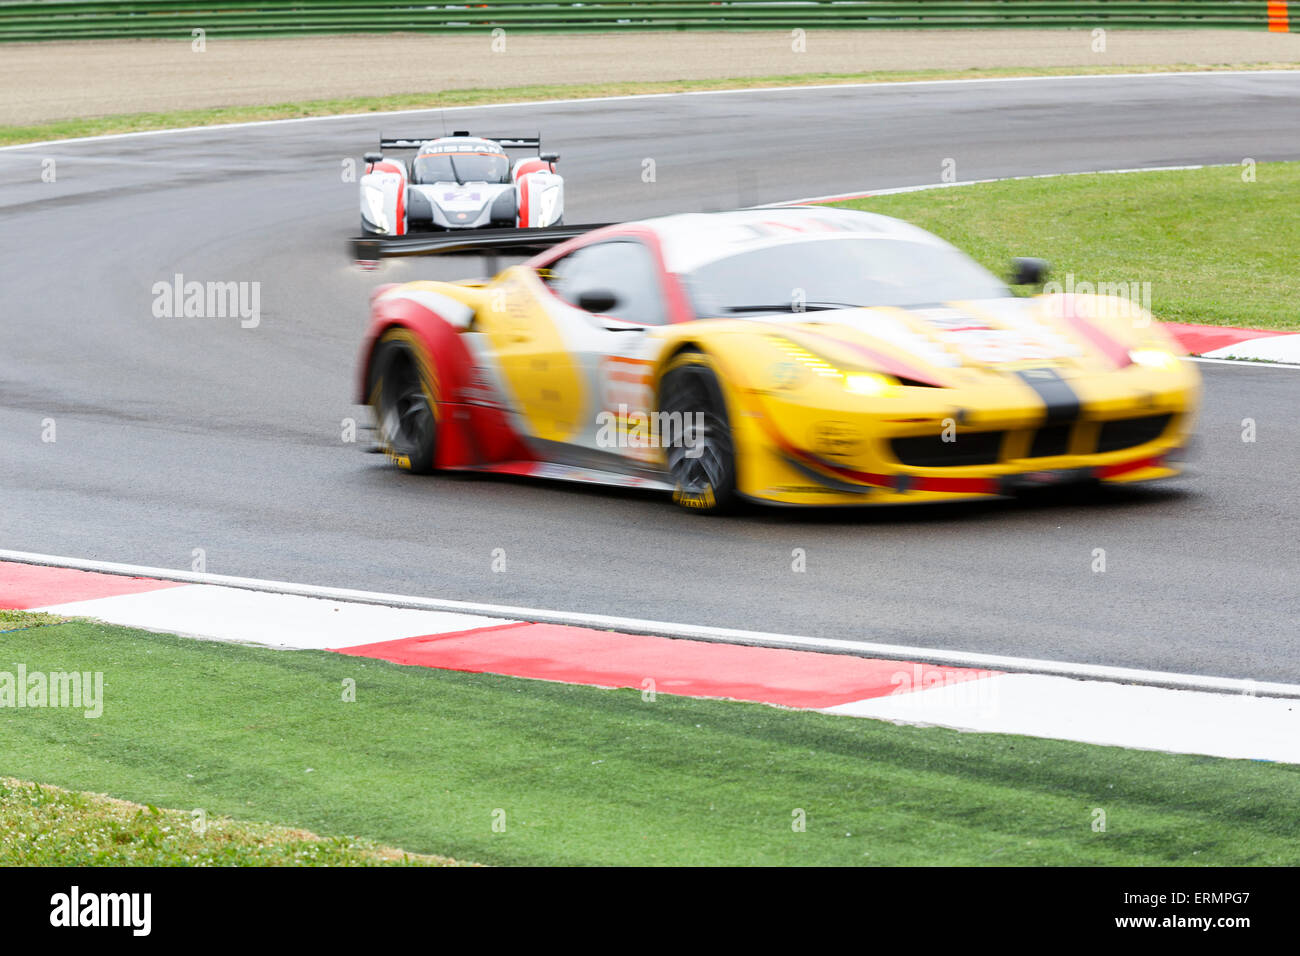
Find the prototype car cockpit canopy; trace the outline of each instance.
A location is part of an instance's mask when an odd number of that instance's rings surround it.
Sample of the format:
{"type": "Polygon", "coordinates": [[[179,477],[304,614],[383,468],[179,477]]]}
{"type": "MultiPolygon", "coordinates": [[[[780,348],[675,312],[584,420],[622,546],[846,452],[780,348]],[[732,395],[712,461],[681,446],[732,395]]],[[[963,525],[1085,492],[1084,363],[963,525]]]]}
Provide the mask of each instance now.
{"type": "Polygon", "coordinates": [[[505,183],[510,181],[511,163],[504,149],[497,142],[464,136],[455,136],[436,139],[425,143],[411,163],[411,181],[418,184],[455,183],[505,183]]]}

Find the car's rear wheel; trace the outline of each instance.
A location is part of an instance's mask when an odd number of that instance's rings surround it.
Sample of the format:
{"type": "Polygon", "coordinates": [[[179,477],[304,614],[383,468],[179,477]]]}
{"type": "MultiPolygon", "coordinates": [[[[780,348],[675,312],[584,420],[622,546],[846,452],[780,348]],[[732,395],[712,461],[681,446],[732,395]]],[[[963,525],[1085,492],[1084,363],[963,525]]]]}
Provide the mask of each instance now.
{"type": "Polygon", "coordinates": [[[380,339],[375,348],[370,365],[370,403],[374,413],[381,448],[395,465],[418,474],[433,472],[438,429],[434,372],[422,343],[408,329],[389,329],[380,339]]]}
{"type": "Polygon", "coordinates": [[[718,513],[732,509],[737,504],[735,451],[724,394],[712,362],[702,352],[686,351],[674,356],[661,379],[659,409],[668,415],[668,422],[682,422],[682,430],[665,449],[668,469],[674,487],[673,500],[686,509],[718,513]]]}

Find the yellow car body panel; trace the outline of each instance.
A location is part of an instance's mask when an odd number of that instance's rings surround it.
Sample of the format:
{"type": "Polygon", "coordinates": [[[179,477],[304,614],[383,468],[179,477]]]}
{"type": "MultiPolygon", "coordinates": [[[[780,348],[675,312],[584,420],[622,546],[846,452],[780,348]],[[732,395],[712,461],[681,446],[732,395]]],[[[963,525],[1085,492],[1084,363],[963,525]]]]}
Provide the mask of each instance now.
{"type": "MultiPolygon", "coordinates": [[[[862,396],[846,392],[843,376],[869,370],[848,348],[822,347],[827,369],[808,368],[803,375],[785,376],[785,355],[773,340],[786,338],[800,345],[811,341],[802,329],[720,318],[658,329],[666,357],[686,343],[707,353],[721,371],[736,445],[737,491],[751,499],[787,505],[824,505],[910,503],[984,497],[1002,493],[1001,480],[1027,475],[1043,484],[1081,469],[1103,469],[1102,482],[1132,483],[1177,475],[1179,466],[1167,456],[1185,446],[1194,426],[1200,388],[1200,375],[1191,363],[1176,360],[1164,369],[1133,364],[1119,370],[1087,351],[1074,360],[1034,360],[991,367],[956,367],[939,370],[949,388],[887,384],[878,395],[862,396]],[[1035,389],[1006,375],[1009,370],[1056,367],[1085,410],[1070,426],[1061,454],[1030,457],[1034,433],[1045,425],[1046,410],[1035,389]],[[927,466],[901,462],[891,448],[891,439],[943,435],[946,429],[955,448],[970,434],[1004,433],[996,461],[980,464],[927,466]],[[1149,441],[1111,451],[1098,451],[1098,439],[1105,422],[1170,415],[1169,425],[1149,441]],[[988,489],[959,490],[957,484],[988,482],[988,489]],[[1159,464],[1124,467],[1157,459],[1159,464]]],[[[1177,356],[1181,349],[1148,315],[1134,326],[1114,326],[1111,331],[1132,346],[1177,356]]],[[[837,329],[834,337],[848,344],[867,342],[893,359],[915,362],[914,358],[851,329],[837,329]]],[[[861,309],[910,322],[903,309],[861,309]]],[[[1095,311],[1124,313],[1127,303],[1103,303],[1095,311]]]]}
{"type": "Polygon", "coordinates": [[[521,266],[507,270],[483,292],[475,321],[476,327],[487,335],[492,344],[501,372],[520,403],[520,409],[535,436],[548,441],[563,442],[570,440],[581,426],[580,419],[587,396],[584,386],[552,318],[529,287],[530,278],[521,266]]]}

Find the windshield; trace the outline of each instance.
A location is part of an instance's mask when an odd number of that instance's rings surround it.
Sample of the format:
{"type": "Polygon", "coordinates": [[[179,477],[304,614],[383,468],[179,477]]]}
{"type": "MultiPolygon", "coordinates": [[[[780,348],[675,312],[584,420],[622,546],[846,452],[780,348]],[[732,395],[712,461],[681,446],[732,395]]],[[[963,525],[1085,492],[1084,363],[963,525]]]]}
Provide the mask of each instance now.
{"type": "Polygon", "coordinates": [[[414,161],[414,180],[418,183],[453,182],[475,182],[498,183],[507,181],[509,170],[509,160],[502,154],[457,152],[420,155],[414,161]]]}
{"type": "Polygon", "coordinates": [[[737,254],[705,265],[683,277],[698,316],[720,316],[728,314],[810,310],[851,306],[922,306],[956,300],[1004,297],[1012,294],[1006,286],[972,260],[952,247],[895,239],[835,238],[781,244],[737,254]]]}

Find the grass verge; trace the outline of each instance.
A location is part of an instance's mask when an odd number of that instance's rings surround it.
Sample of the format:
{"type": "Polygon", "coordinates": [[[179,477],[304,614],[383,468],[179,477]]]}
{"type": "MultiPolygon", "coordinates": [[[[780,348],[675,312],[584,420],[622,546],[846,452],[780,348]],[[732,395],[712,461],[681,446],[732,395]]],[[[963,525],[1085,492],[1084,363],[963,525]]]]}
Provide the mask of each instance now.
{"type": "Polygon", "coordinates": [[[48,625],[58,623],[63,619],[49,613],[0,608],[0,633],[8,631],[48,625]]]}
{"type": "Polygon", "coordinates": [[[24,662],[28,671],[87,670],[104,672],[104,714],[92,720],[76,709],[30,708],[0,710],[0,772],[158,805],[359,837],[416,851],[502,864],[1300,864],[1300,767],[1131,751],[1009,736],[966,734],[754,705],[593,688],[412,668],[324,652],[286,652],[198,641],[73,621],[0,635],[5,661],[24,662]],[[1105,832],[1092,829],[1098,807],[1106,813],[1105,832]]]}
{"type": "Polygon", "coordinates": [[[115,865],[146,866],[294,866],[457,865],[456,861],[441,857],[413,854],[352,838],[323,838],[310,832],[272,825],[243,823],[221,817],[210,819],[200,813],[136,804],[99,794],[75,792],[52,786],[0,777],[0,866],[92,866],[115,865]]]}
{"type": "Polygon", "coordinates": [[[1257,164],[1252,182],[1244,180],[1245,169],[1238,165],[1190,170],[1081,175],[1007,181],[874,197],[839,204],[906,219],[954,243],[997,274],[1004,274],[1013,255],[1035,255],[1050,259],[1056,281],[1150,283],[1151,310],[1161,320],[1282,330],[1300,330],[1300,299],[1296,295],[1295,249],[1300,248],[1300,162],[1257,164]]]}
{"type": "Polygon", "coordinates": [[[345,114],[609,96],[806,85],[868,83],[944,79],[976,79],[997,77],[1238,70],[1297,69],[1295,64],[1282,63],[1256,64],[1239,65],[1087,66],[1051,68],[999,68],[962,70],[876,71],[848,74],[816,73],[657,82],[618,82],[572,85],[554,84],[402,94],[376,97],[336,98],[265,105],[154,112],[141,112],[19,126],[0,126],[0,146],[81,137],[186,127],[345,114]]]}

